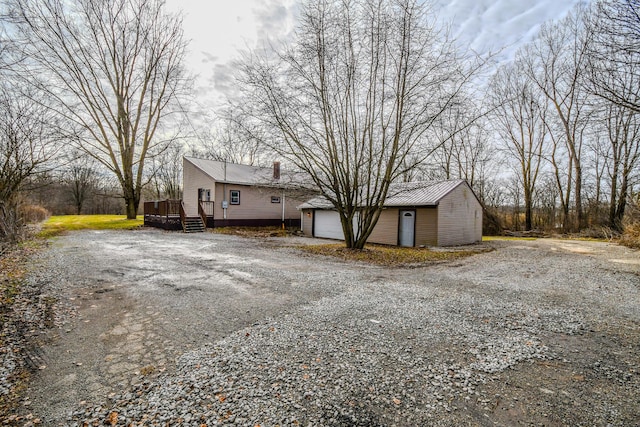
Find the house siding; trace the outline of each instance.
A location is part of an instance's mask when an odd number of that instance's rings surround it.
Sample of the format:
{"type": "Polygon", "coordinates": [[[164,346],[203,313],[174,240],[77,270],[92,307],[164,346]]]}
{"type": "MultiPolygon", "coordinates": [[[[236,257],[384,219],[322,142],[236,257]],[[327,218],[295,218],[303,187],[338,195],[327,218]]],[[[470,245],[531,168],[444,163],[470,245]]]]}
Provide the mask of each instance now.
{"type": "Polygon", "coordinates": [[[397,245],[398,241],[398,231],[399,209],[395,208],[390,208],[382,211],[374,229],[367,242],[373,243],[391,245],[397,245]]]}
{"type": "MultiPolygon", "coordinates": [[[[215,188],[214,220],[222,220],[224,217],[224,211],[222,207],[222,201],[227,200],[228,204],[226,219],[231,221],[240,220],[278,220],[282,218],[282,190],[277,188],[257,187],[243,185],[216,183],[215,188]],[[231,204],[229,195],[231,190],[236,190],[240,191],[240,204],[236,205],[231,204]],[[280,203],[271,203],[271,196],[280,197],[280,203]]],[[[285,195],[285,218],[299,220],[299,212],[296,208],[301,202],[285,195]]]]}
{"type": "Polygon", "coordinates": [[[435,208],[420,208],[416,209],[416,223],[415,246],[438,246],[439,242],[438,235],[438,209],[434,207],[435,208]]]}
{"type": "Polygon", "coordinates": [[[214,188],[215,182],[211,177],[204,173],[189,161],[185,159],[183,161],[183,201],[185,212],[187,216],[198,216],[198,188],[211,189],[211,199],[214,200],[214,188]]]}
{"type": "Polygon", "coordinates": [[[314,210],[310,209],[303,209],[301,217],[301,227],[303,235],[311,237],[313,236],[313,228],[314,214],[314,210]]]}
{"type": "Polygon", "coordinates": [[[461,184],[440,201],[438,208],[437,226],[438,230],[438,239],[437,244],[440,246],[451,246],[475,243],[482,240],[482,207],[469,187],[461,184]]]}

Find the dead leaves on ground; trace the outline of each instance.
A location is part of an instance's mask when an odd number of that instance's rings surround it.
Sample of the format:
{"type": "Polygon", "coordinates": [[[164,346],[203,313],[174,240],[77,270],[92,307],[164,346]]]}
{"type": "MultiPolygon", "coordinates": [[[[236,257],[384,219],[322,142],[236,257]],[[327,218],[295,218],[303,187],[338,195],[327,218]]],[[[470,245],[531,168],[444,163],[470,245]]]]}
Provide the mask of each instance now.
{"type": "Polygon", "coordinates": [[[309,245],[301,246],[300,249],[308,253],[319,255],[330,256],[342,259],[348,261],[364,262],[372,264],[394,267],[413,265],[422,265],[453,260],[466,257],[480,253],[491,251],[493,249],[486,247],[480,247],[453,249],[410,248],[378,245],[368,245],[362,250],[346,248],[343,244],[323,244],[319,245],[309,245]]]}

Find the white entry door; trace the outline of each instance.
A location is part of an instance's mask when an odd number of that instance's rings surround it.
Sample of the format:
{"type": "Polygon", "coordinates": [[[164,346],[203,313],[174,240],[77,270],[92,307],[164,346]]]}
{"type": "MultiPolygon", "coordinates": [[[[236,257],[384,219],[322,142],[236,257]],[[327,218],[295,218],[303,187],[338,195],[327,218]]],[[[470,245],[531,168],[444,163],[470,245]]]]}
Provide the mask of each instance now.
{"type": "Polygon", "coordinates": [[[399,241],[399,246],[409,247],[413,247],[415,244],[415,211],[401,210],[400,213],[399,241]]]}

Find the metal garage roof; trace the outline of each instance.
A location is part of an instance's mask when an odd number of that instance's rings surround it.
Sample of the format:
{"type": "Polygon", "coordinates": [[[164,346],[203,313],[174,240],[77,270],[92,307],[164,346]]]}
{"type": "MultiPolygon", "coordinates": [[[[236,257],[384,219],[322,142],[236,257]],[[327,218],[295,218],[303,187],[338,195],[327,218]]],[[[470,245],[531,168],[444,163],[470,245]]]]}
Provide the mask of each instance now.
{"type": "MultiPolygon", "coordinates": [[[[467,185],[464,180],[442,180],[440,181],[424,181],[392,184],[384,206],[389,207],[416,206],[437,206],[440,200],[460,185],[467,185]]],[[[330,209],[334,207],[328,200],[323,197],[317,197],[299,206],[298,209],[330,209]]]]}
{"type": "Polygon", "coordinates": [[[465,184],[465,180],[444,180],[442,181],[430,181],[403,183],[396,184],[391,186],[385,205],[386,206],[434,206],[438,205],[439,201],[461,184],[465,184]]]}

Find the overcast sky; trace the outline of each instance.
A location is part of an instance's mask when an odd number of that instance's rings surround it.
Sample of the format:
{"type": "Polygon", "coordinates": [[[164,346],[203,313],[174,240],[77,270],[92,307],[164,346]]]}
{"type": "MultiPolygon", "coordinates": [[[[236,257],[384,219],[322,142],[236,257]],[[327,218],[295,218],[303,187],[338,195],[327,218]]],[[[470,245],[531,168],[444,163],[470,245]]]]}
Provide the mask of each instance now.
{"type": "MultiPolygon", "coordinates": [[[[231,63],[241,49],[253,48],[269,40],[283,39],[294,28],[297,0],[166,0],[169,10],[183,10],[185,35],[190,41],[188,63],[191,70],[198,75],[197,90],[200,98],[208,100],[207,104],[216,105],[232,83],[231,63]]],[[[542,23],[551,19],[561,19],[579,0],[433,0],[435,8],[442,20],[451,23],[453,32],[461,44],[481,53],[505,48],[501,55],[505,58],[510,58],[520,45],[529,41],[534,37],[542,23]]]]}

